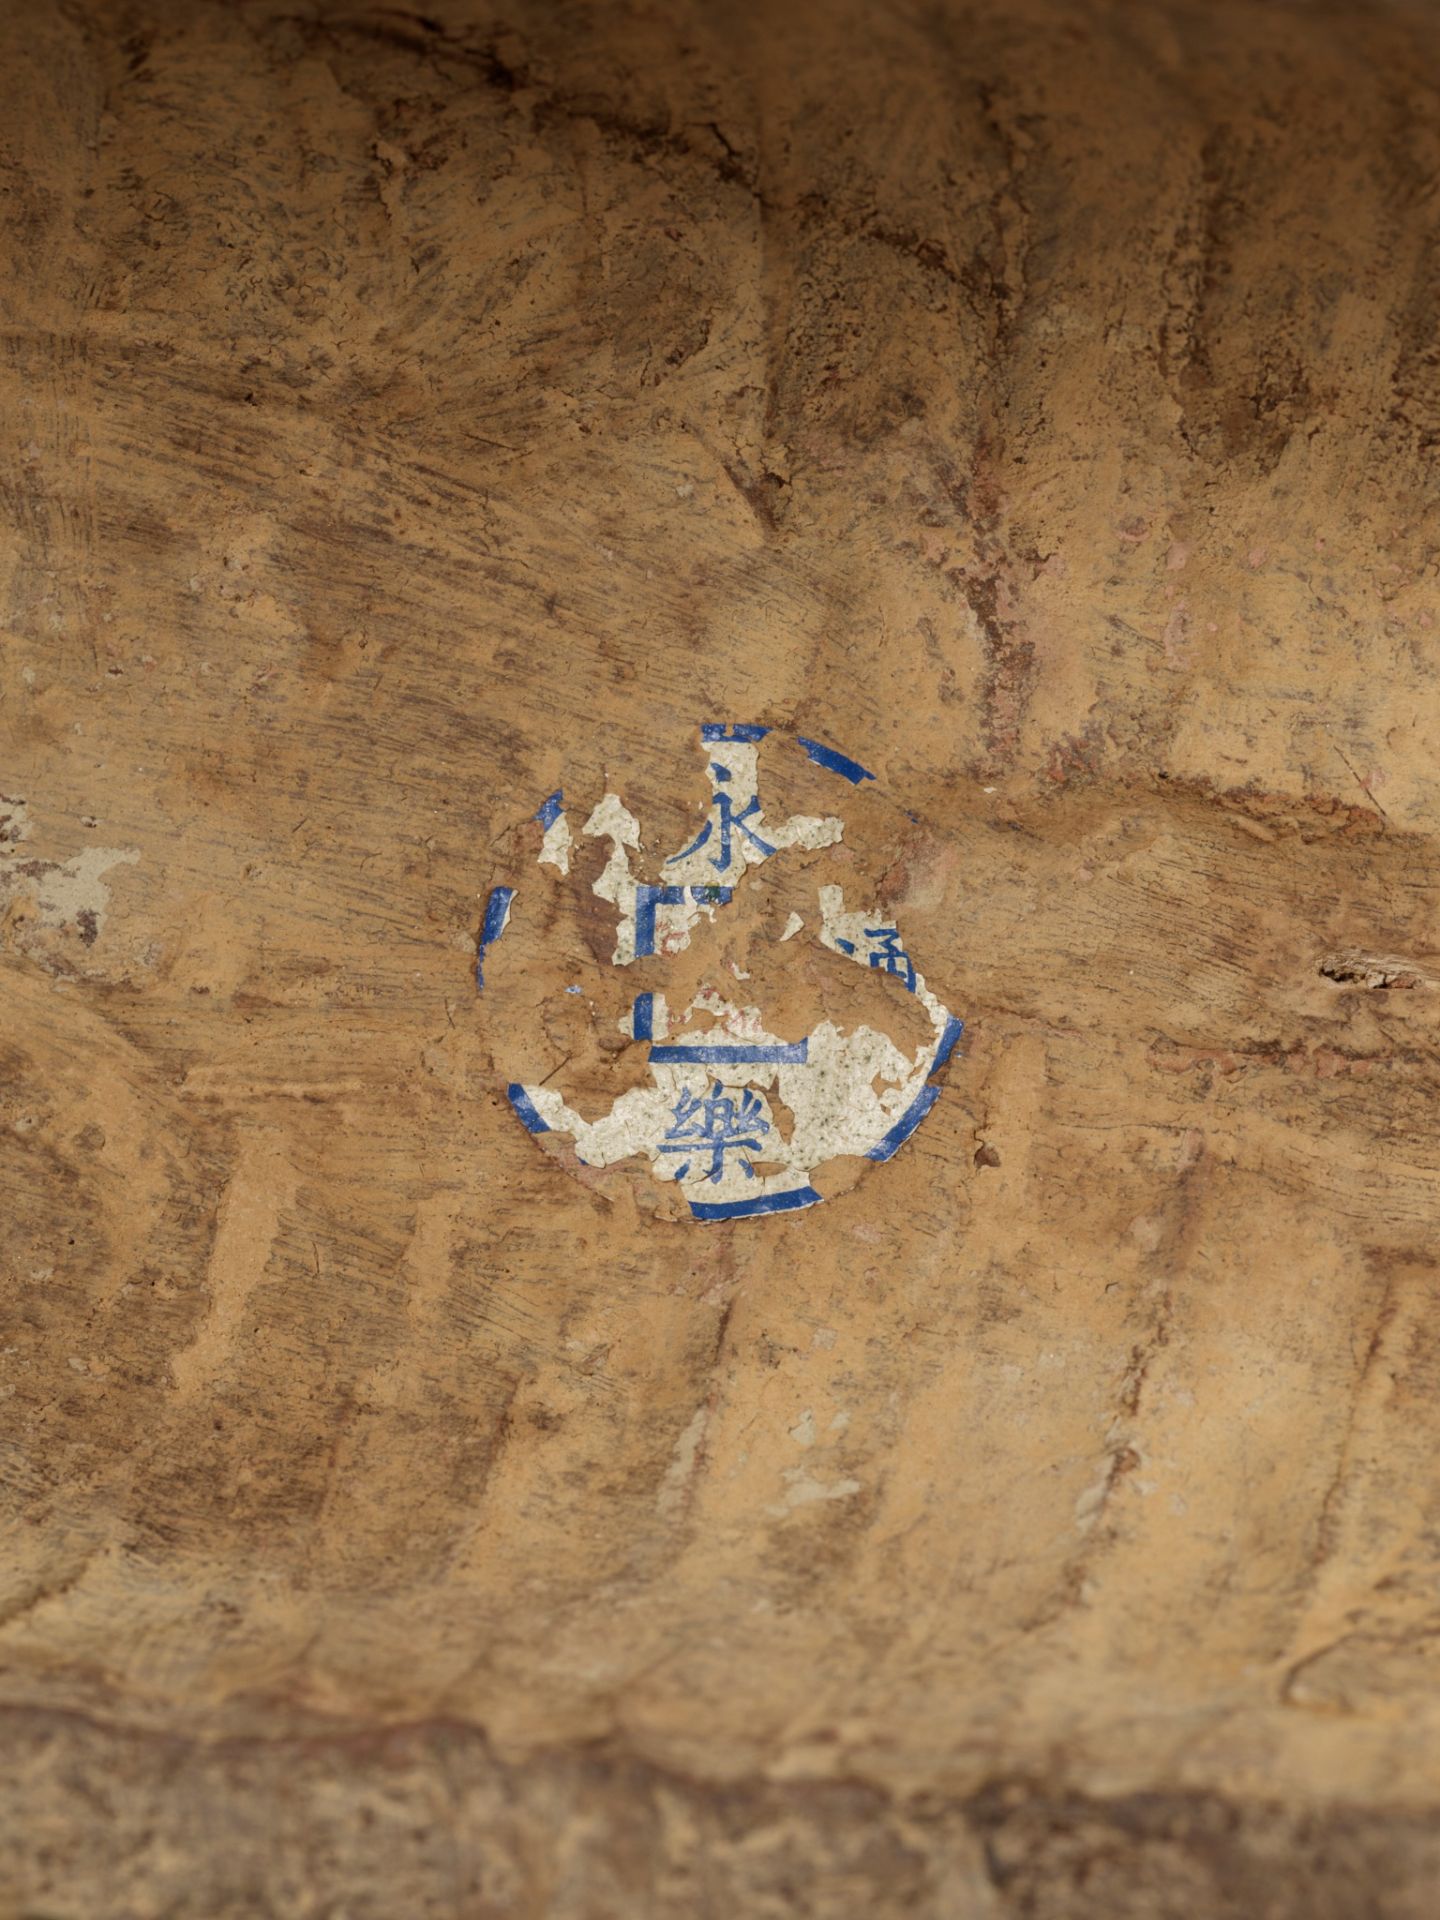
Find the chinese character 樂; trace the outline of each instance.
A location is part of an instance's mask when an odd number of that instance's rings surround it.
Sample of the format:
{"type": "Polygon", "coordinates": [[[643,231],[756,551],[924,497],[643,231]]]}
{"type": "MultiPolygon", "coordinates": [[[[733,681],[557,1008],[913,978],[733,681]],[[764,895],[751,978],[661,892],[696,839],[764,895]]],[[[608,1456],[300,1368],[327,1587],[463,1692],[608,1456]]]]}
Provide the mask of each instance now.
{"type": "MultiPolygon", "coordinates": [[[[694,1159],[710,1154],[710,1166],[702,1177],[711,1182],[719,1181],[724,1170],[724,1155],[729,1150],[759,1151],[761,1144],[759,1136],[770,1132],[770,1124],[762,1117],[761,1100],[751,1089],[743,1090],[737,1103],[717,1081],[708,1096],[700,1096],[683,1089],[672,1112],[673,1122],[659,1151],[690,1156],[677,1168],[676,1179],[684,1179],[694,1159]]],[[[740,1162],[747,1178],[754,1178],[753,1169],[746,1160],[740,1162]]]]}

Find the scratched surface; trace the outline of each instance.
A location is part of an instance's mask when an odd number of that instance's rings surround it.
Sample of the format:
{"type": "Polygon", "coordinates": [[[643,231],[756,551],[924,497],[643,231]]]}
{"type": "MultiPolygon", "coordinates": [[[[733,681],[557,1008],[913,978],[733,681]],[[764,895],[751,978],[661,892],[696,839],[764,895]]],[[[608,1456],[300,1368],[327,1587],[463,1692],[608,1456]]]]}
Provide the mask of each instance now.
{"type": "MultiPolygon", "coordinates": [[[[0,312],[0,1916],[834,1916],[1429,1915],[1439,1771],[1440,1145],[1435,240],[1440,124],[1433,11],[1308,4],[755,0],[382,7],[13,1],[0,18],[7,91],[0,312]],[[697,815],[672,770],[702,717],[769,724],[855,753],[912,817],[867,852],[936,996],[967,1023],[943,1096],[913,1140],[805,1214],[694,1227],[541,1150],[510,1113],[475,952],[501,856],[551,791],[623,791],[655,850],[689,845],[697,815]]],[[[539,949],[550,1060],[567,1046],[564,954],[539,949]]],[[[614,913],[597,899],[576,941],[614,939],[614,913]]]]}

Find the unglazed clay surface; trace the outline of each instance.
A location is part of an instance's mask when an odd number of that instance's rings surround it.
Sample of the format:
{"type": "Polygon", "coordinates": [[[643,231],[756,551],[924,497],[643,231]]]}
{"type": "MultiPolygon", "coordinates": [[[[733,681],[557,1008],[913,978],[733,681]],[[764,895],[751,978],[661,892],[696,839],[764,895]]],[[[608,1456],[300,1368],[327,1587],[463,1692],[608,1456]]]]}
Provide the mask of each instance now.
{"type": "Polygon", "coordinates": [[[1050,0],[340,6],[325,0],[14,0],[5,10],[0,696],[0,1909],[5,1920],[782,1917],[1429,1920],[1437,1880],[1440,1140],[1437,615],[1437,46],[1433,7],[1050,0]],[[763,1158],[804,1117],[789,1063],[701,1120],[714,1079],[677,1065],[637,1158],[588,1144],[657,1073],[633,1025],[648,990],[689,1047],[875,1034],[866,1129],[824,1126],[778,1171],[763,1158]],[[927,1001],[835,944],[893,927],[936,1007],[966,1023],[922,1124],[880,1165],[866,1143],[938,1045],[927,1001]],[[730,815],[732,902],[706,903],[723,826],[698,727],[760,726],[766,860],[730,815]],[[698,1221],[689,1201],[793,1175],[825,1205],[698,1221]],[[625,954],[640,887],[657,888],[654,955],[625,954]],[[874,781],[836,779],[799,740],[855,755],[874,781]],[[514,1083],[550,1131],[517,1125],[514,1083]]]}

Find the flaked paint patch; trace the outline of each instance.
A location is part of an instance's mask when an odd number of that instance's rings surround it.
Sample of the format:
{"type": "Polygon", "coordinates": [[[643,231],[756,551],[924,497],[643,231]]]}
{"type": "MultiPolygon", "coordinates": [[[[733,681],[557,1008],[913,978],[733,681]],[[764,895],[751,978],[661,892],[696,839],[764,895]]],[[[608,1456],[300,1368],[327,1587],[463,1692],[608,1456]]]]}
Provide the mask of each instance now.
{"type": "Polygon", "coordinates": [[[628,965],[635,959],[635,920],[637,883],[631,871],[629,853],[641,847],[639,823],[615,794],[607,794],[592,811],[581,831],[586,837],[608,839],[611,844],[611,855],[591,890],[595,895],[615,906],[617,913],[617,937],[612,960],[615,965],[628,965]]]}
{"type": "Polygon", "coordinates": [[[29,822],[27,803],[20,797],[0,794],[0,847],[16,844],[30,837],[31,829],[29,822]]]}
{"type": "Polygon", "coordinates": [[[205,1276],[206,1307],[189,1345],[174,1355],[171,1365],[175,1390],[182,1398],[210,1386],[225,1370],[244,1341],[247,1306],[264,1275],[279,1232],[282,1215],[294,1198],[297,1180],[282,1132],[256,1126],[242,1130],[236,1161],[221,1200],[215,1237],[205,1276]]]}

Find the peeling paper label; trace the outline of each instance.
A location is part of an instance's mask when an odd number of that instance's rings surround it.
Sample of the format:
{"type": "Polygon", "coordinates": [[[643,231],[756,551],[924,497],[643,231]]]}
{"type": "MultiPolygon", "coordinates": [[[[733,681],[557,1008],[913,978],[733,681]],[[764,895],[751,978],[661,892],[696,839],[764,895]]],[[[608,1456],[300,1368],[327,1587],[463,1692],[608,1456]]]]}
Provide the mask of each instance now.
{"type": "MultiPolygon", "coordinates": [[[[591,892],[614,910],[613,967],[634,971],[636,992],[618,1028],[627,1043],[645,1050],[646,1080],[615,1098],[607,1113],[588,1119],[566,1099],[563,1069],[507,1085],[511,1108],[530,1133],[565,1136],[583,1165],[603,1169],[631,1161],[656,1181],[677,1185],[694,1220],[712,1221],[800,1210],[820,1202],[814,1173],[840,1155],[887,1161],[919,1126],[940,1094],[936,1078],[961,1036],[962,1024],[927,986],[894,919],[829,877],[815,887],[809,913],[791,912],[774,939],[796,963],[810,943],[881,978],[886,989],[911,998],[929,1032],[910,1052],[872,1025],[821,1018],[804,1034],[777,1032],[744,991],[751,972],[731,959],[724,982],[710,979],[675,1005],[665,990],[666,963],[688,949],[700,929],[735,911],[737,895],[768,862],[840,847],[846,826],[839,812],[769,819],[761,797],[758,747],[766,728],[707,724],[700,729],[710,806],[687,843],[657,863],[647,858],[640,824],[617,793],[606,793],[579,828],[580,839],[607,849],[591,892]]],[[[537,862],[568,876],[575,844],[558,790],[535,814],[544,834],[537,862]]],[[[479,963],[507,928],[512,900],[523,911],[525,884],[492,890],[477,954],[477,986],[485,986],[479,963]]],[[[854,760],[813,740],[789,742],[813,764],[853,789],[875,777],[854,760]]]]}

